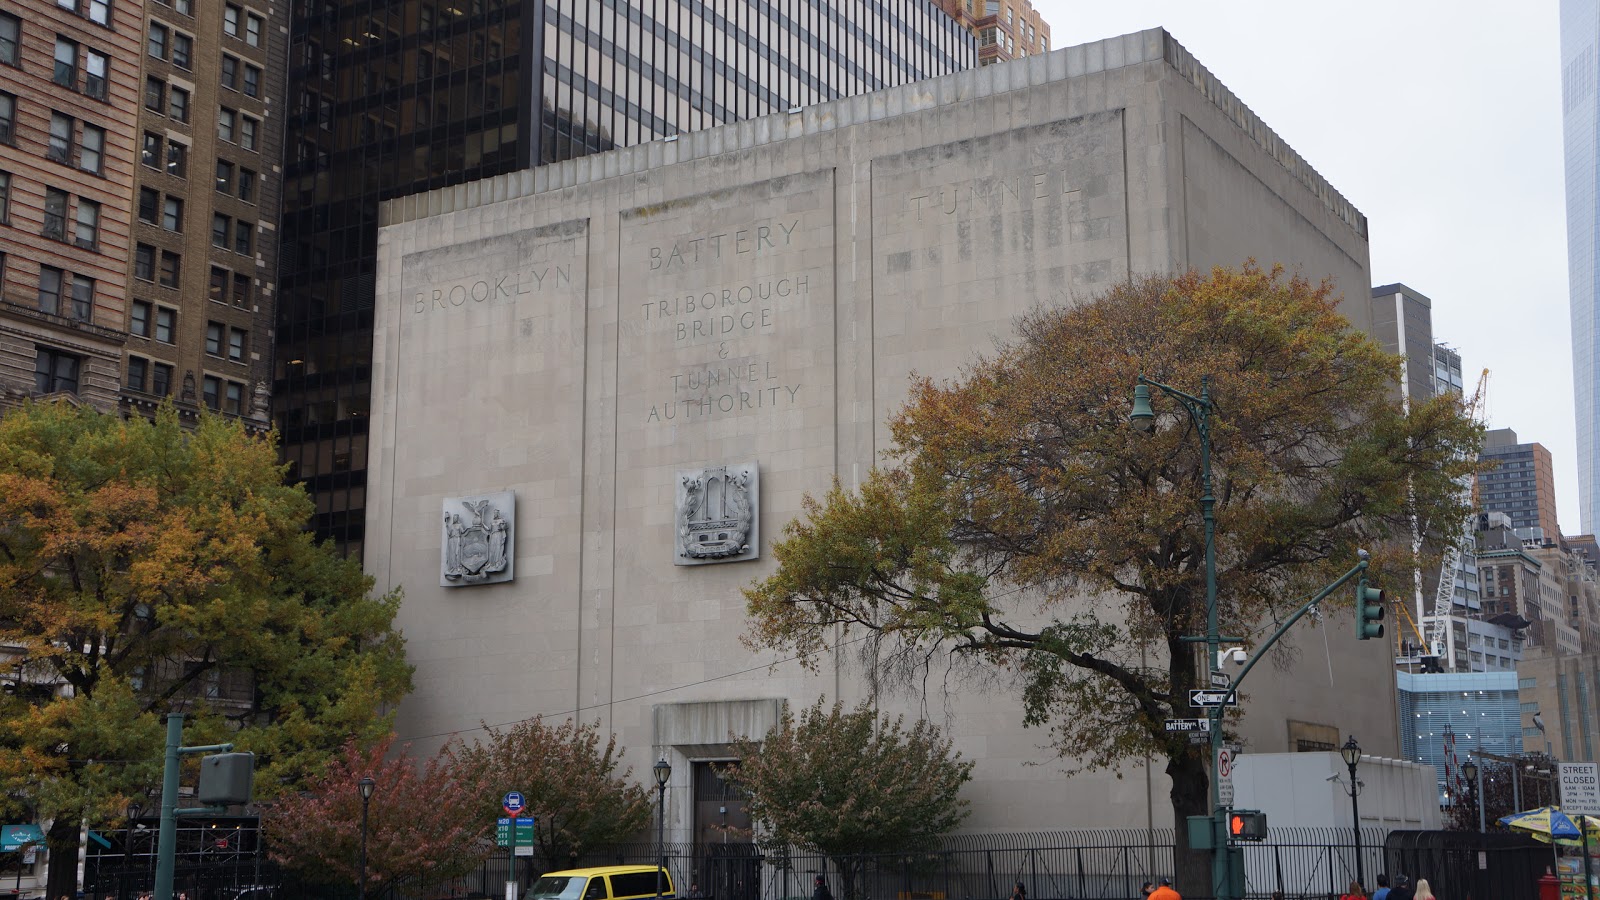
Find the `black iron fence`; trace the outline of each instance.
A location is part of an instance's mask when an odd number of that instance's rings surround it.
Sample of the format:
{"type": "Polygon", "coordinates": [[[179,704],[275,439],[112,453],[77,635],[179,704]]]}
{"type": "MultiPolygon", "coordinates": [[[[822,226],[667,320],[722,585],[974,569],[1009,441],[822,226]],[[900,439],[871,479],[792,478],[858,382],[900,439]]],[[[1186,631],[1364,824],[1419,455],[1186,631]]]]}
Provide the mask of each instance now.
{"type": "MultiPolygon", "coordinates": [[[[951,836],[929,851],[831,859],[809,851],[766,852],[748,843],[666,844],[663,859],[678,898],[695,889],[707,900],[809,900],[815,876],[824,876],[838,900],[1004,900],[1020,880],[1033,900],[1139,900],[1141,884],[1174,874],[1172,829],[1135,829],[951,836]]],[[[1534,900],[1538,876],[1550,862],[1550,849],[1516,836],[1429,832],[1395,832],[1370,827],[1362,832],[1360,871],[1369,892],[1379,871],[1428,878],[1439,895],[1455,900],[1534,900]]],[[[1278,890],[1289,900],[1339,897],[1358,875],[1352,830],[1328,828],[1272,828],[1267,841],[1242,846],[1247,898],[1265,900],[1278,890]]],[[[203,842],[197,850],[179,858],[176,885],[191,900],[347,900],[355,895],[350,887],[321,887],[300,883],[254,852],[208,857],[203,842]]],[[[373,900],[477,900],[506,898],[512,862],[501,850],[465,876],[418,890],[392,891],[377,883],[368,891],[373,900]]],[[[85,872],[88,900],[136,900],[151,887],[153,868],[135,840],[132,854],[91,853],[85,872]]],[[[556,868],[656,863],[657,849],[653,841],[606,846],[569,858],[556,868]]],[[[523,857],[514,860],[521,892],[550,867],[542,859],[523,857]]],[[[1188,894],[1185,900],[1208,900],[1188,894]]]]}

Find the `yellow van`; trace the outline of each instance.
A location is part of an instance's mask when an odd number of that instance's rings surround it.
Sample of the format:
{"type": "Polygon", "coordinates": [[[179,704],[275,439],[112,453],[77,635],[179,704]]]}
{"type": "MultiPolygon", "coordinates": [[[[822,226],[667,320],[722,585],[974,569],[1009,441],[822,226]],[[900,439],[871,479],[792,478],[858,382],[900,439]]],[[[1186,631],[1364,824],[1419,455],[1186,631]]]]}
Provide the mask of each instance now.
{"type": "MultiPolygon", "coordinates": [[[[540,877],[523,895],[524,900],[642,900],[657,897],[658,867],[633,865],[586,868],[551,872],[540,877]]],[[[670,871],[664,869],[660,870],[661,897],[674,898],[675,894],[670,871]]]]}

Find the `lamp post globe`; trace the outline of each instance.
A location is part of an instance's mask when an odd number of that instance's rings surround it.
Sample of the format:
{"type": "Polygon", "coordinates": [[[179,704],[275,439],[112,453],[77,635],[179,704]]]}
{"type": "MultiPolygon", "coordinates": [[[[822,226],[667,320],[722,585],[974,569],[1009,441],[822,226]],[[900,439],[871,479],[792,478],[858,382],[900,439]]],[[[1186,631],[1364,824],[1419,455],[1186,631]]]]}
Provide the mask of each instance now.
{"type": "Polygon", "coordinates": [[[672,768],[663,755],[652,768],[658,790],[658,867],[656,883],[656,897],[661,898],[663,894],[664,868],[664,801],[666,787],[671,775],[672,768]]]}
{"type": "Polygon", "coordinates": [[[367,874],[367,844],[369,803],[376,789],[376,781],[369,776],[363,776],[358,782],[358,791],[362,800],[358,900],[365,900],[366,896],[367,874]]]}

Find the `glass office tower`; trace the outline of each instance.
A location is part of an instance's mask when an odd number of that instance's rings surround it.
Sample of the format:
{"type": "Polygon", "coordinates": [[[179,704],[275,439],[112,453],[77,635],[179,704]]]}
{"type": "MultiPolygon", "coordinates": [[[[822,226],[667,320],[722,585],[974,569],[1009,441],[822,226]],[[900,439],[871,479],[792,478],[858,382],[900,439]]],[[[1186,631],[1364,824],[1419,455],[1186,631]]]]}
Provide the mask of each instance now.
{"type": "Polygon", "coordinates": [[[1588,535],[1600,528],[1600,389],[1596,361],[1599,350],[1597,327],[1596,263],[1600,248],[1597,244],[1596,149],[1600,96],[1596,90],[1597,57],[1596,44],[1600,37],[1600,0],[1560,0],[1560,34],[1563,87],[1565,168],[1569,257],[1569,286],[1572,333],[1581,530],[1588,535]]]}
{"type": "Polygon", "coordinates": [[[304,482],[317,500],[314,530],[359,554],[363,537],[368,407],[378,206],[387,199],[957,71],[977,64],[974,38],[928,0],[296,0],[292,22],[274,406],[292,476],[304,482]]]}

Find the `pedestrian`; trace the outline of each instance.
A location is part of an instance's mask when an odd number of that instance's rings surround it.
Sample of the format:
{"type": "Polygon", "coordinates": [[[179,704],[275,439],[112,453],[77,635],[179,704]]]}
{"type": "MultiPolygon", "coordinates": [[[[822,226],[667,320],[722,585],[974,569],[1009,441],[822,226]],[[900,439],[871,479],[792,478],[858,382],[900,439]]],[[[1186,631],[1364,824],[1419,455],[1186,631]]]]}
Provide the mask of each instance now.
{"type": "Polygon", "coordinates": [[[1026,890],[1023,883],[1019,881],[1014,884],[1013,890],[1010,896],[1010,900],[1027,900],[1026,890]]]}
{"type": "Polygon", "coordinates": [[[1416,886],[1413,896],[1413,900],[1436,900],[1435,896],[1430,887],[1427,879],[1417,879],[1416,886]]]}
{"type": "Polygon", "coordinates": [[[1271,895],[1271,900],[1284,900],[1284,895],[1283,891],[1279,890],[1274,890],[1271,895]]]}
{"type": "Polygon", "coordinates": [[[1393,878],[1393,885],[1386,900],[1414,900],[1414,896],[1409,879],[1405,874],[1396,874],[1393,878]]]}
{"type": "Polygon", "coordinates": [[[704,896],[699,887],[697,881],[692,881],[688,892],[685,896],[687,900],[704,900],[704,896]]]}
{"type": "Polygon", "coordinates": [[[1376,877],[1378,888],[1373,895],[1372,900],[1387,900],[1390,892],[1388,875],[1380,872],[1376,877]]]}
{"type": "Polygon", "coordinates": [[[1367,900],[1367,896],[1362,886],[1358,881],[1352,880],[1349,885],[1346,894],[1341,897],[1340,900],[1367,900]]]}
{"type": "Polygon", "coordinates": [[[1160,878],[1159,885],[1149,896],[1149,900],[1182,900],[1181,895],[1173,889],[1169,878],[1160,878]]]}
{"type": "Polygon", "coordinates": [[[833,896],[827,885],[825,878],[821,875],[817,875],[814,880],[815,887],[813,893],[812,900],[834,900],[833,896]]]}
{"type": "Polygon", "coordinates": [[[1146,881],[1141,885],[1140,896],[1142,898],[1148,898],[1155,888],[1152,882],[1146,881]]]}

